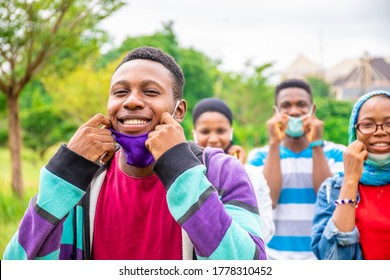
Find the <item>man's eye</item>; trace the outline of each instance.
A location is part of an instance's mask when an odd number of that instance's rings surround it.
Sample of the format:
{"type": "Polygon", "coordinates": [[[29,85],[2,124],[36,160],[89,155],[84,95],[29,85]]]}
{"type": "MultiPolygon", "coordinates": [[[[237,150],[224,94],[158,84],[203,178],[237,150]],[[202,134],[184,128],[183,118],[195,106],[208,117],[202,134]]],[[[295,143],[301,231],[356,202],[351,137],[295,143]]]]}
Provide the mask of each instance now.
{"type": "Polygon", "coordinates": [[[146,93],[144,94],[152,95],[156,95],[160,93],[156,90],[149,89],[144,91],[146,93]]]}
{"type": "Polygon", "coordinates": [[[127,91],[125,90],[118,90],[114,92],[114,95],[123,95],[127,94],[127,91]]]}

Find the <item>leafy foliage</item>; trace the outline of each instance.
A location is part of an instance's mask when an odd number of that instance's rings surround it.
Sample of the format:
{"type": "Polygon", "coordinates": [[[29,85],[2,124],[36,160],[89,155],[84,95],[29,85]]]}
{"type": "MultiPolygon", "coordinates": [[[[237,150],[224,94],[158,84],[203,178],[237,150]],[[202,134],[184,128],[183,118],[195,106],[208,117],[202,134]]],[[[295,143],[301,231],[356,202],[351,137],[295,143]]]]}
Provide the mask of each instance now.
{"type": "Polygon", "coordinates": [[[26,83],[35,74],[42,70],[45,63],[50,74],[54,68],[56,73],[61,73],[75,65],[92,52],[97,52],[104,38],[103,33],[96,30],[95,25],[100,21],[122,6],[125,2],[117,0],[102,0],[98,1],[78,0],[39,0],[31,1],[13,0],[13,1],[0,1],[0,45],[2,51],[0,57],[0,69],[4,75],[1,81],[6,85],[9,78],[20,83],[26,83]]]}
{"type": "Polygon", "coordinates": [[[115,61],[124,56],[128,52],[133,49],[144,46],[149,46],[159,48],[173,57],[177,60],[179,55],[179,47],[176,36],[173,29],[173,22],[169,21],[171,22],[163,23],[162,31],[158,31],[150,35],[147,35],[135,37],[127,37],[118,48],[114,48],[102,56],[102,58],[98,61],[97,66],[100,68],[105,68],[110,62],[115,61]]]}
{"type": "Polygon", "coordinates": [[[24,135],[23,136],[25,146],[36,152],[39,156],[42,159],[49,148],[53,145],[65,140],[69,140],[78,126],[73,125],[65,119],[63,114],[56,110],[51,106],[45,106],[40,108],[26,111],[22,114],[22,119],[24,135]]]}
{"type": "Polygon", "coordinates": [[[310,85],[312,90],[313,96],[318,97],[331,97],[331,93],[330,86],[326,81],[321,78],[317,77],[309,77],[308,76],[307,81],[310,85]]]}
{"type": "Polygon", "coordinates": [[[328,98],[318,97],[314,99],[317,106],[316,116],[324,122],[324,139],[332,141],[336,143],[347,145],[348,143],[348,132],[349,120],[353,106],[353,103],[346,101],[340,101],[328,98]]]}
{"type": "Polygon", "coordinates": [[[119,62],[113,62],[103,69],[95,70],[92,62],[88,61],[84,65],[80,65],[62,79],[59,79],[55,77],[48,77],[43,80],[45,86],[53,100],[53,104],[63,115],[68,121],[78,126],[88,120],[97,113],[106,113],[106,107],[109,91],[110,80],[112,71],[119,62]]]}
{"type": "Polygon", "coordinates": [[[23,88],[39,73],[51,73],[54,69],[58,76],[63,74],[92,52],[98,51],[103,38],[102,34],[95,29],[97,23],[125,4],[122,0],[98,0],[94,1],[84,0],[36,0],[32,1],[18,0],[11,1],[0,1],[0,91],[4,93],[7,99],[9,148],[11,152],[12,170],[12,188],[19,196],[23,196],[23,183],[21,169],[21,155],[22,141],[20,131],[19,106],[18,101],[23,88]]]}
{"type": "Polygon", "coordinates": [[[237,142],[245,147],[251,147],[265,144],[268,136],[265,127],[266,120],[272,116],[274,100],[273,87],[268,83],[268,78],[264,73],[273,65],[269,64],[259,66],[252,66],[248,74],[243,74],[227,73],[220,76],[222,87],[219,97],[225,100],[231,109],[234,115],[234,123],[233,123],[235,138],[237,142]]]}

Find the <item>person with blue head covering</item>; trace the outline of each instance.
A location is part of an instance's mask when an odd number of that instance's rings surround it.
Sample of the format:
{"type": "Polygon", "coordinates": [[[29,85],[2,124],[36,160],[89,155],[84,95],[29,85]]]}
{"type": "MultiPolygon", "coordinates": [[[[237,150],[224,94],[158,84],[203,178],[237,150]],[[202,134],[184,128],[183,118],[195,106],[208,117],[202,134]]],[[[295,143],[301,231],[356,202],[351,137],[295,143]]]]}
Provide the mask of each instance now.
{"type": "Polygon", "coordinates": [[[354,105],[350,120],[349,131],[349,144],[344,154],[343,160],[344,164],[344,171],[325,181],[322,185],[318,193],[312,230],[312,239],[311,246],[318,259],[369,259],[373,260],[390,259],[390,93],[385,91],[373,91],[362,96],[354,105]]]}

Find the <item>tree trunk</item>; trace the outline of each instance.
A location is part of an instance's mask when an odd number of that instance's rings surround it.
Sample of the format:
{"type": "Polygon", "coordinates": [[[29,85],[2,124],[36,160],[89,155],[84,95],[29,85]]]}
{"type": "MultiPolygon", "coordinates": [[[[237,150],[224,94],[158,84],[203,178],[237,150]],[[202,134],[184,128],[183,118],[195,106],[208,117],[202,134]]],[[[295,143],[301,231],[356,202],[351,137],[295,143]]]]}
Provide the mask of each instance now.
{"type": "Polygon", "coordinates": [[[23,196],[24,192],[22,173],[21,150],[22,150],[21,131],[19,116],[18,94],[12,93],[7,95],[8,126],[9,144],[11,159],[12,185],[12,189],[18,196],[20,198],[23,196]]]}

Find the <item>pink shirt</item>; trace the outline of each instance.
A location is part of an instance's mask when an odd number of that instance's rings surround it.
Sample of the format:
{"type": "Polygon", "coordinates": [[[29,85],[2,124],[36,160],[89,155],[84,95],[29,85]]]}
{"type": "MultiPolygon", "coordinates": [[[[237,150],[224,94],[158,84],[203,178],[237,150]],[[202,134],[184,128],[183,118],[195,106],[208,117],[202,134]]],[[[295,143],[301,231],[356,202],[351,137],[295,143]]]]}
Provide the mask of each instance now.
{"type": "Polygon", "coordinates": [[[157,175],[140,178],[130,177],[121,170],[118,165],[119,152],[117,152],[108,170],[100,192],[97,204],[94,228],[93,248],[92,253],[93,259],[114,260],[167,260],[182,259],[182,243],[181,228],[169,211],[166,199],[166,191],[157,175]]]}

